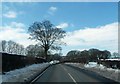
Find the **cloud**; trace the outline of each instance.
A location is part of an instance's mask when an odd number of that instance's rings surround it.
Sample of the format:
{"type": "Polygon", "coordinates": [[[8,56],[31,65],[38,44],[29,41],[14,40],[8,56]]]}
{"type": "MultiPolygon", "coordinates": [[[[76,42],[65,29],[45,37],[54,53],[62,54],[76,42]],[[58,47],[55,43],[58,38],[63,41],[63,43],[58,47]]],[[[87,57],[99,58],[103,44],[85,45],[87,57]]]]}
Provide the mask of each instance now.
{"type": "Polygon", "coordinates": [[[114,23],[109,24],[102,26],[101,26],[94,28],[89,28],[89,27],[82,29],[76,30],[72,32],[68,32],[67,35],[63,40],[63,41],[67,43],[68,46],[75,47],[76,45],[77,49],[79,47],[81,49],[88,48],[86,49],[92,48],[105,49],[113,51],[117,51],[118,49],[118,23],[116,22],[114,23]]]}
{"type": "MultiPolygon", "coordinates": [[[[85,27],[87,28],[76,30],[71,32],[67,32],[67,36],[62,40],[68,45],[62,50],[64,51],[68,51],[72,49],[77,50],[75,49],[79,50],[83,50],[85,49],[96,48],[102,50],[108,50],[112,52],[117,52],[118,50],[118,23],[116,22],[114,23],[113,23],[97,27],[93,28],[85,27]]],[[[38,42],[33,41],[28,39],[30,35],[28,33],[27,34],[25,29],[26,27],[27,26],[22,23],[14,22],[9,23],[11,24],[7,24],[2,27],[0,27],[0,40],[12,40],[25,46],[25,47],[31,44],[35,44],[38,42]]]]}
{"type": "Polygon", "coordinates": [[[48,10],[48,12],[50,15],[54,15],[54,14],[57,10],[59,8],[51,6],[48,10]]]}
{"type": "Polygon", "coordinates": [[[57,26],[55,27],[60,28],[66,28],[70,25],[67,23],[62,23],[57,26]]]}
{"type": "Polygon", "coordinates": [[[0,40],[8,40],[6,41],[11,40],[12,40],[25,46],[26,47],[31,44],[35,44],[37,42],[29,40],[28,37],[29,39],[29,34],[26,33],[25,27],[27,27],[22,23],[12,22],[8,25],[6,25],[2,27],[0,27],[0,40]]]}
{"type": "Polygon", "coordinates": [[[16,11],[18,12],[11,10],[10,9],[8,6],[4,5],[4,9],[3,10],[8,12],[4,13],[3,12],[3,16],[7,18],[15,18],[19,15],[24,14],[26,13],[23,11],[16,11]]]}
{"type": "Polygon", "coordinates": [[[49,10],[52,11],[56,11],[58,9],[55,7],[50,7],[49,10]]]}
{"type": "Polygon", "coordinates": [[[3,14],[4,17],[9,18],[16,18],[17,16],[17,12],[13,11],[8,11],[7,13],[3,14]]]}

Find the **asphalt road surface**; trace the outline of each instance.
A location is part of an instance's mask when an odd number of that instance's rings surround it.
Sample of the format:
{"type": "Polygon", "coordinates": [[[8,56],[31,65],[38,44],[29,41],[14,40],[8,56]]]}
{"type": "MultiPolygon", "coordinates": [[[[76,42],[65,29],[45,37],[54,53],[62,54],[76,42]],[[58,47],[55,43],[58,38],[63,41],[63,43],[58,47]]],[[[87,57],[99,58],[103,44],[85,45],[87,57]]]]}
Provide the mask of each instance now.
{"type": "Polygon", "coordinates": [[[63,64],[56,64],[58,65],[54,65],[50,67],[45,71],[40,76],[35,82],[34,84],[40,82],[71,82],[75,84],[77,84],[81,82],[93,82],[106,83],[115,82],[111,80],[110,80],[99,75],[90,71],[84,70],[76,67],[70,66],[63,64]]]}

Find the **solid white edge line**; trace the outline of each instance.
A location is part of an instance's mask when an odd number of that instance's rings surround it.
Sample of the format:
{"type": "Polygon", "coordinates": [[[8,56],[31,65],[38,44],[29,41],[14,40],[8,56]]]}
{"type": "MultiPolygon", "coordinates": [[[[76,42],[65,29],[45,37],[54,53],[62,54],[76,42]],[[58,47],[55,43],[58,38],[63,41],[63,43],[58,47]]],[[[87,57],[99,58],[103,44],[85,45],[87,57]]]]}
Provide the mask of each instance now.
{"type": "Polygon", "coordinates": [[[35,82],[35,81],[45,73],[47,69],[44,71],[34,79],[29,83],[31,84],[35,82]]]}

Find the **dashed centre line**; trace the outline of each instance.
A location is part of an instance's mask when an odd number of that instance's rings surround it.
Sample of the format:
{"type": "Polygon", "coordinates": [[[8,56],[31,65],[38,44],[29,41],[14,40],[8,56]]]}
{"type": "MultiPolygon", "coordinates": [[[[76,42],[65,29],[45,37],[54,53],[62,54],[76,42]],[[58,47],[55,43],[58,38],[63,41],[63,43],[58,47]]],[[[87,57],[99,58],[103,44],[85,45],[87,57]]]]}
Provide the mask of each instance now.
{"type": "Polygon", "coordinates": [[[68,73],[68,74],[75,84],[77,84],[77,83],[70,73],[68,73]]]}
{"type": "Polygon", "coordinates": [[[61,66],[67,73],[73,81],[75,84],[77,84],[76,80],[75,80],[71,74],[67,72],[67,69],[62,66],[61,66]]]}

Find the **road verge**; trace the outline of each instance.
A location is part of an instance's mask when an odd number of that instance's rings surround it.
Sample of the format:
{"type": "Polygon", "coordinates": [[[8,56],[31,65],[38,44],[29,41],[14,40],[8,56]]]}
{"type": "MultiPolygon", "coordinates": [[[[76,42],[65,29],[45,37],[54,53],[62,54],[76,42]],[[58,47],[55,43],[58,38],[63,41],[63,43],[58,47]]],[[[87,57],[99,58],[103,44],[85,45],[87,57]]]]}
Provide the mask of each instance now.
{"type": "Polygon", "coordinates": [[[116,70],[116,71],[111,70],[113,69],[109,70],[106,68],[101,69],[99,68],[91,67],[93,68],[88,68],[84,67],[84,64],[78,63],[65,63],[69,66],[71,66],[79,68],[85,70],[87,70],[100,75],[101,76],[102,76],[111,80],[113,80],[117,82],[120,82],[120,72],[116,70]]]}
{"type": "Polygon", "coordinates": [[[32,84],[36,81],[33,79],[35,79],[46,70],[53,65],[48,65],[48,66],[42,69],[38,72],[32,76],[28,79],[24,81],[24,84],[32,84]]]}

